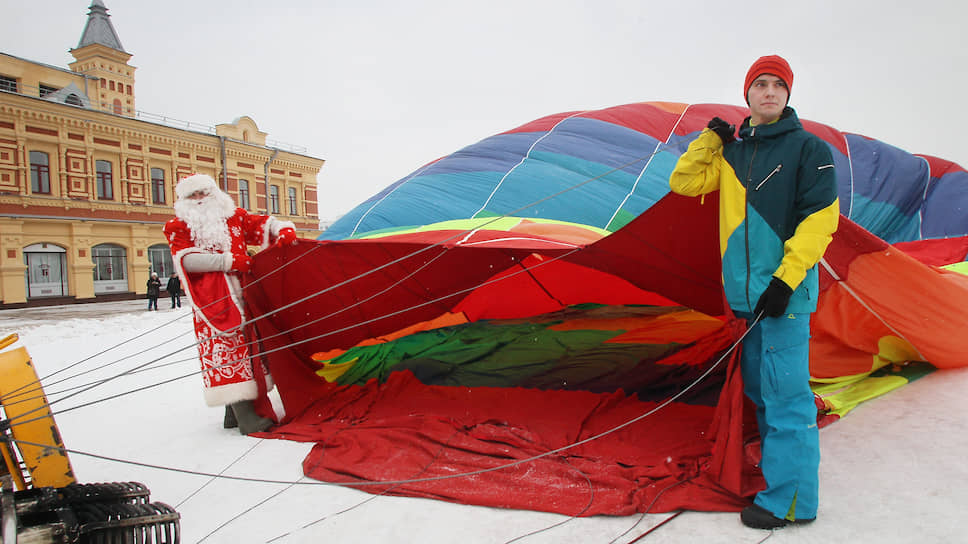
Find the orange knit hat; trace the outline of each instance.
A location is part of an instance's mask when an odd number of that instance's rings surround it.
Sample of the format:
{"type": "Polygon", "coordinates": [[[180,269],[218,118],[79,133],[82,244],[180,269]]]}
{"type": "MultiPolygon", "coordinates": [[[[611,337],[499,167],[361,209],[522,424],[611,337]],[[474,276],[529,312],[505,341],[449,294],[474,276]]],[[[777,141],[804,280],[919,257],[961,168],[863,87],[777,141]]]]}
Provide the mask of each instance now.
{"type": "Polygon", "coordinates": [[[749,90],[754,80],[764,74],[771,74],[781,79],[787,86],[788,93],[792,93],[793,76],[793,72],[786,60],[779,56],[775,55],[761,57],[755,61],[749,70],[746,76],[744,90],[744,99],[749,105],[748,96],[749,90]]]}

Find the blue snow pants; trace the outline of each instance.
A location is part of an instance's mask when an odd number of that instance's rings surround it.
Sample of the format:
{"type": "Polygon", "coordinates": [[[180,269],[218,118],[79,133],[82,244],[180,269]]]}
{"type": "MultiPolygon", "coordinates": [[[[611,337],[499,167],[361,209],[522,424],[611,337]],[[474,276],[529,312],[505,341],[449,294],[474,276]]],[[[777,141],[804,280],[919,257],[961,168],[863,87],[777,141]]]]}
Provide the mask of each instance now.
{"type": "MultiPolygon", "coordinates": [[[[754,402],[761,439],[762,460],[760,464],[767,488],[757,494],[754,502],[779,518],[806,520],[816,518],[818,505],[819,437],[814,396],[809,386],[809,330],[810,314],[786,314],[778,318],[763,317],[743,340],[741,366],[745,393],[754,402]]],[[[753,315],[736,311],[737,316],[752,322],[753,315]]]]}

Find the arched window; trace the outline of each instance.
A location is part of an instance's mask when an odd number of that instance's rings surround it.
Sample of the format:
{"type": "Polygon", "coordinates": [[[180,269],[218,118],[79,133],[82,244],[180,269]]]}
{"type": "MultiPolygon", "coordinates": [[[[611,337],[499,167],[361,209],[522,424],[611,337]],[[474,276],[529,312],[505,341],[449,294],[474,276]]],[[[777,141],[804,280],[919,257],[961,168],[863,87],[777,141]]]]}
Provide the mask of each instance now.
{"type": "Polygon", "coordinates": [[[113,200],[113,166],[110,161],[100,160],[96,160],[96,183],[97,199],[102,200],[113,200]]]}
{"type": "Polygon", "coordinates": [[[128,291],[127,272],[126,251],[123,247],[113,244],[100,244],[93,247],[91,252],[94,265],[94,295],[128,291]]]}
{"type": "Polygon", "coordinates": [[[289,215],[294,216],[298,215],[297,202],[296,195],[297,193],[296,188],[290,187],[289,186],[288,191],[289,215]]]}
{"type": "Polygon", "coordinates": [[[113,101],[113,107],[112,109],[113,113],[118,114],[118,115],[122,114],[123,108],[123,107],[122,103],[120,99],[115,98],[113,101]]]}
{"type": "Polygon", "coordinates": [[[163,169],[159,168],[151,168],[151,183],[153,203],[156,204],[165,204],[166,199],[165,194],[165,173],[163,169]]]}
{"type": "Polygon", "coordinates": [[[31,192],[37,194],[50,194],[50,180],[49,157],[48,153],[37,151],[30,151],[29,155],[31,178],[31,192]]]}
{"type": "Polygon", "coordinates": [[[173,262],[170,249],[167,244],[157,244],[149,247],[148,252],[149,260],[151,264],[151,271],[158,273],[160,278],[165,278],[171,275],[174,271],[173,262]]]}
{"type": "Polygon", "coordinates": [[[76,94],[72,93],[65,98],[65,104],[77,106],[83,106],[83,102],[76,94]]]}
{"type": "Polygon", "coordinates": [[[49,243],[39,243],[28,246],[23,249],[24,262],[27,268],[25,272],[26,276],[27,298],[37,298],[63,296],[68,295],[66,252],[65,248],[49,243]]]}

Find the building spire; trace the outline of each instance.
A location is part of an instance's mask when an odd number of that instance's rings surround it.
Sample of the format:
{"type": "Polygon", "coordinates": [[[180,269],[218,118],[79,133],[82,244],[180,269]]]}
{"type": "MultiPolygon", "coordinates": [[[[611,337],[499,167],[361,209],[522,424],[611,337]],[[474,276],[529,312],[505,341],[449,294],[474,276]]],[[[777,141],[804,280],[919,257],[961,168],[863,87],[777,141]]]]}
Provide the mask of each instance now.
{"type": "Polygon", "coordinates": [[[110,20],[110,16],[102,0],[92,0],[92,4],[89,7],[88,19],[77,47],[77,49],[94,44],[98,44],[123,52],[125,52],[118,36],[110,20]]]}

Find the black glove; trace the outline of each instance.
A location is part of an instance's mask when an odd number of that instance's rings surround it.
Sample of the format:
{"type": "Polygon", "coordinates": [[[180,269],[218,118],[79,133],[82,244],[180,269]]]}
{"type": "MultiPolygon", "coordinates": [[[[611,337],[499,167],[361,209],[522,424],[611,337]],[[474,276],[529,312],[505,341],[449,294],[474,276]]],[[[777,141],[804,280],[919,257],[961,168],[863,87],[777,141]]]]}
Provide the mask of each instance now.
{"type": "Polygon", "coordinates": [[[711,119],[707,126],[710,129],[716,133],[721,138],[723,145],[736,141],[735,135],[735,125],[728,124],[727,122],[717,116],[711,119]]]}
{"type": "Polygon", "coordinates": [[[765,317],[781,317],[785,312],[793,291],[786,283],[774,276],[771,281],[759,299],[753,312],[754,316],[759,315],[762,310],[765,317]]]}

